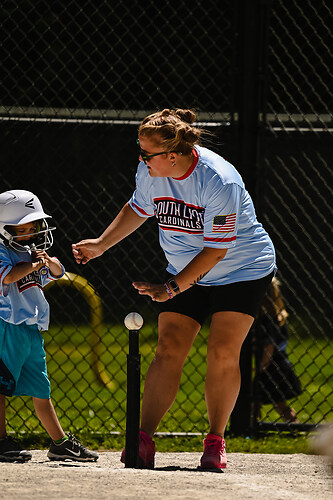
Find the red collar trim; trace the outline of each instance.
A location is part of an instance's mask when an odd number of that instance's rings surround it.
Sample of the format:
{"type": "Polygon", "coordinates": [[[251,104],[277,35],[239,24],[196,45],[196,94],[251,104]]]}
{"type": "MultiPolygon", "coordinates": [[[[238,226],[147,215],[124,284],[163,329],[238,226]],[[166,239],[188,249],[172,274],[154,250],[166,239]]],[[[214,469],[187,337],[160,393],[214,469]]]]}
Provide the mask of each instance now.
{"type": "Polygon", "coordinates": [[[183,180],[190,176],[193,171],[195,168],[198,162],[199,157],[198,153],[195,148],[193,148],[192,153],[194,157],[194,159],[191,165],[184,175],[178,178],[171,177],[175,180],[180,181],[178,180],[183,180]]]}

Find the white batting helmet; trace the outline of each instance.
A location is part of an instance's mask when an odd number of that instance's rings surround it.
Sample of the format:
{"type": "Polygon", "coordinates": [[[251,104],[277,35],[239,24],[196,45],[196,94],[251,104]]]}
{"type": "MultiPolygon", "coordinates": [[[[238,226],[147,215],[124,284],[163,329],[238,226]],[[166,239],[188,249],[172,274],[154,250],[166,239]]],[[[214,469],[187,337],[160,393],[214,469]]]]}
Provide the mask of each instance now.
{"type": "Polygon", "coordinates": [[[52,217],[44,212],[38,197],[31,192],[23,190],[10,190],[0,194],[0,238],[4,240],[4,243],[10,246],[20,252],[24,252],[28,250],[39,249],[45,250],[51,247],[53,243],[52,231],[56,227],[49,227],[46,219],[52,217]],[[15,226],[36,221],[36,232],[26,235],[32,237],[21,244],[17,241],[17,236],[12,226],[15,226]]]}

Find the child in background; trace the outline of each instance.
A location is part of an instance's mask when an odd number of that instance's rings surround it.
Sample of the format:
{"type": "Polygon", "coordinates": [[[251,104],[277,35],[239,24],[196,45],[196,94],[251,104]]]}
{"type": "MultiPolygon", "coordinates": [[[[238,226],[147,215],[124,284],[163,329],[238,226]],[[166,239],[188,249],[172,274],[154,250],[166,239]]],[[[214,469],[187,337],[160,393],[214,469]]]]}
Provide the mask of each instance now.
{"type": "Polygon", "coordinates": [[[259,363],[259,369],[254,382],[254,386],[258,396],[259,402],[259,411],[262,404],[273,404],[275,408],[285,422],[294,423],[299,423],[295,410],[288,404],[286,400],[298,396],[302,391],[300,380],[295,373],[289,359],[286,351],[288,340],[287,320],[288,314],[281,296],[280,287],[280,283],[275,276],[272,281],[262,303],[261,312],[257,320],[256,335],[256,340],[257,352],[259,363]]]}
{"type": "Polygon", "coordinates": [[[19,443],[6,434],[5,396],[22,395],[32,396],[36,414],[53,441],[47,456],[52,460],[72,459],[78,461],[98,460],[98,454],[83,447],[72,434],[65,435],[56,415],[50,396],[50,383],[47,375],[45,351],[43,347],[44,343],[41,332],[48,329],[49,321],[49,305],[45,298],[42,288],[51,280],[59,279],[66,272],[58,259],[50,256],[46,252],[53,244],[52,229],[46,221],[50,216],[44,213],[41,203],[33,193],[23,190],[11,190],[0,194],[0,461],[29,461],[32,456],[31,452],[23,449],[19,443]]]}

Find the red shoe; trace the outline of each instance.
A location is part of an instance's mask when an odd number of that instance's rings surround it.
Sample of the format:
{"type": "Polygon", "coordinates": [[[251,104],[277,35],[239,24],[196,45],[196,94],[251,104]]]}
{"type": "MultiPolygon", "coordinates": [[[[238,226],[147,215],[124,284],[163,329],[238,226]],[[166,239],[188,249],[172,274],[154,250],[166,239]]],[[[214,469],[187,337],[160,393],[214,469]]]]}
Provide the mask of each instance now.
{"type": "Polygon", "coordinates": [[[227,461],[225,449],[225,441],[222,437],[212,434],[208,434],[205,440],[203,440],[204,448],[204,452],[201,458],[201,463],[199,469],[204,470],[209,470],[226,469],[227,461]]]}
{"type": "MultiPolygon", "coordinates": [[[[151,437],[143,431],[140,430],[139,435],[139,468],[146,469],[154,469],[155,448],[155,444],[151,437]]],[[[123,450],[121,456],[121,462],[125,464],[125,450],[123,450]]]]}

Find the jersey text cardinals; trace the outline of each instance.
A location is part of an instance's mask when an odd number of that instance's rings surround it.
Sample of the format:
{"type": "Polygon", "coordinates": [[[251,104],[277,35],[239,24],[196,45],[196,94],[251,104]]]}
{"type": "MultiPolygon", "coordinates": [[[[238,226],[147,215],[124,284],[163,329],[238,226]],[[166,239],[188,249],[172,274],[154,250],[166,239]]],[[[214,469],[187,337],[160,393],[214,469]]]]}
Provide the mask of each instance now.
{"type": "Polygon", "coordinates": [[[202,234],[203,232],[204,216],[204,208],[185,203],[184,201],[166,197],[162,198],[154,198],[155,207],[155,216],[157,219],[159,226],[164,230],[180,231],[189,233],[202,234]]]}

